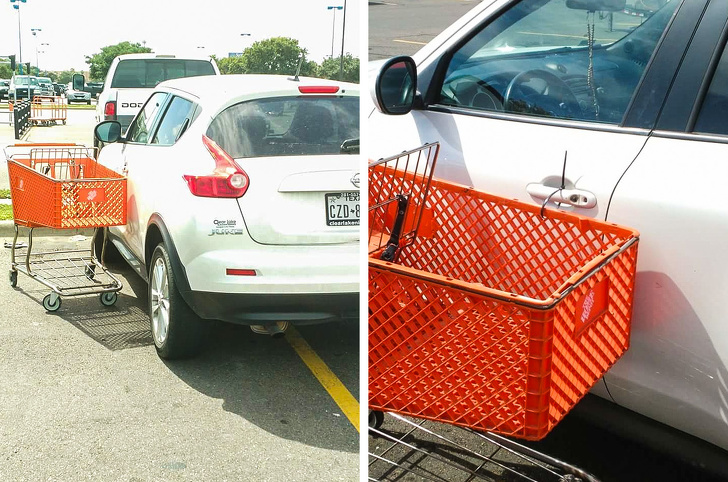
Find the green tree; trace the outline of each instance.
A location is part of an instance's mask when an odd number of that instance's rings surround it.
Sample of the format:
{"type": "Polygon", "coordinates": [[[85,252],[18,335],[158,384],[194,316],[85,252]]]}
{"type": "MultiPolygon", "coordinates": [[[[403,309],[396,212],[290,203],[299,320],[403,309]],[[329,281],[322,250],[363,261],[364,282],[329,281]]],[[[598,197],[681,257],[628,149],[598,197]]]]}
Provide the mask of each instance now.
{"type": "Polygon", "coordinates": [[[359,83],[360,63],[359,58],[354,57],[348,52],[343,58],[343,75],[340,80],[341,57],[330,57],[325,59],[322,63],[318,71],[318,77],[329,79],[346,81],[347,82],[359,83]]]}
{"type": "Polygon", "coordinates": [[[239,62],[230,61],[231,73],[266,74],[282,74],[295,75],[298,66],[299,60],[303,56],[303,62],[301,66],[301,75],[313,75],[317,69],[317,63],[306,60],[307,50],[299,46],[298,40],[284,37],[276,37],[256,42],[250,47],[245,49],[239,62]]]}
{"type": "Polygon", "coordinates": [[[0,64],[0,78],[3,79],[9,79],[11,78],[13,74],[10,68],[9,64],[0,64]]]}
{"type": "Polygon", "coordinates": [[[86,56],[86,63],[89,64],[89,80],[104,81],[107,73],[114,58],[122,54],[139,53],[147,53],[152,52],[152,49],[143,46],[138,43],[132,43],[125,41],[118,44],[102,47],[101,52],[86,56]]]}

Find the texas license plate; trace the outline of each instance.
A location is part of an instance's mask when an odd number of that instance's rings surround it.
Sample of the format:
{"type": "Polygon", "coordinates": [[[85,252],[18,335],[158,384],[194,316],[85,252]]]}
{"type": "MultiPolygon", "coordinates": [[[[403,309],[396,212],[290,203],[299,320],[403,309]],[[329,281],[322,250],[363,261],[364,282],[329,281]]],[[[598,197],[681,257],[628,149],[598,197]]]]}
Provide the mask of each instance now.
{"type": "Polygon", "coordinates": [[[337,193],[325,193],[326,205],[326,222],[327,226],[358,226],[360,223],[360,196],[359,192],[341,192],[337,193]]]}

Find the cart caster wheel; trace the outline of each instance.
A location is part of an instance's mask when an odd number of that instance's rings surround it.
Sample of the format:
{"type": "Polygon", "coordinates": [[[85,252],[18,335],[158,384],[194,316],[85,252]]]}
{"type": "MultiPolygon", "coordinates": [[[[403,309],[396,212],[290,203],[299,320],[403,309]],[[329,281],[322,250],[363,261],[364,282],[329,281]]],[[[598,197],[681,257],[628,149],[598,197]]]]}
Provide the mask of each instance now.
{"type": "Polygon", "coordinates": [[[57,294],[54,293],[47,295],[43,298],[42,303],[43,307],[49,312],[54,312],[58,310],[61,306],[61,298],[57,294]]]}
{"type": "Polygon", "coordinates": [[[89,280],[93,280],[93,279],[95,275],[95,266],[86,266],[85,269],[85,275],[89,280]]]}
{"type": "Polygon", "coordinates": [[[105,292],[100,295],[100,301],[103,305],[108,307],[114,305],[116,302],[118,298],[118,294],[115,292],[105,292]]]}
{"type": "Polygon", "coordinates": [[[17,285],[17,271],[10,271],[9,274],[9,279],[11,287],[15,288],[17,285]]]}
{"type": "Polygon", "coordinates": [[[373,410],[369,412],[368,422],[369,428],[379,429],[383,423],[384,419],[384,412],[376,410],[373,410]]]}

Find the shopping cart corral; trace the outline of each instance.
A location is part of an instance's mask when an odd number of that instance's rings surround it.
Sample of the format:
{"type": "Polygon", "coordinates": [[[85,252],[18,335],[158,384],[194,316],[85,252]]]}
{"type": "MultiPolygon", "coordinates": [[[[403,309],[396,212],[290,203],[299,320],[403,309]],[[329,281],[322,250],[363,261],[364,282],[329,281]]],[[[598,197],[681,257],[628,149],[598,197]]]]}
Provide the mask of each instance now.
{"type": "Polygon", "coordinates": [[[500,436],[539,441],[550,432],[628,348],[639,233],[631,229],[566,212],[499,197],[432,177],[437,153],[436,144],[369,163],[369,408],[373,410],[373,430],[382,422],[381,412],[390,412],[457,427],[478,434],[519,454],[543,460],[548,458],[500,436]]]}
{"type": "Polygon", "coordinates": [[[126,224],[126,178],[95,162],[95,149],[75,144],[19,144],[6,147],[4,151],[7,160],[15,229],[11,248],[10,284],[15,288],[18,283],[18,273],[22,273],[53,290],[43,300],[43,307],[50,312],[60,309],[62,297],[98,294],[103,305],[110,306],[114,304],[122,287],[121,282],[109,272],[95,255],[92,242],[89,249],[76,249],[41,252],[34,252],[33,230],[37,228],[68,230],[86,228],[98,228],[126,224]],[[27,242],[18,242],[21,227],[28,229],[27,242]]]}

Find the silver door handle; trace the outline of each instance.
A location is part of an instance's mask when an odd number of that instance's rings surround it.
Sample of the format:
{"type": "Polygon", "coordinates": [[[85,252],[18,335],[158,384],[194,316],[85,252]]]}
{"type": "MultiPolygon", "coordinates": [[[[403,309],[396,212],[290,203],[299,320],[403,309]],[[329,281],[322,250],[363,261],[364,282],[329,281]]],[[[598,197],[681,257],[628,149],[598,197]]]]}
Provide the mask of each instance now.
{"type": "Polygon", "coordinates": [[[526,186],[526,190],[533,198],[544,200],[548,199],[551,202],[566,204],[576,207],[583,208],[594,208],[597,204],[597,200],[595,195],[588,191],[577,189],[561,189],[537,183],[531,183],[526,186]]]}

